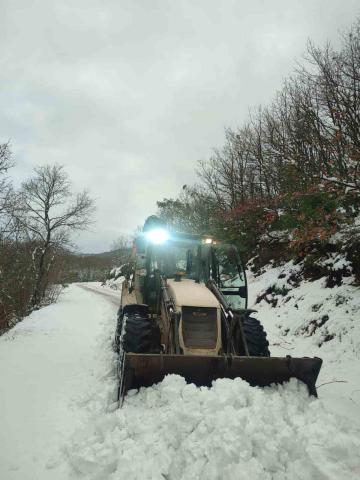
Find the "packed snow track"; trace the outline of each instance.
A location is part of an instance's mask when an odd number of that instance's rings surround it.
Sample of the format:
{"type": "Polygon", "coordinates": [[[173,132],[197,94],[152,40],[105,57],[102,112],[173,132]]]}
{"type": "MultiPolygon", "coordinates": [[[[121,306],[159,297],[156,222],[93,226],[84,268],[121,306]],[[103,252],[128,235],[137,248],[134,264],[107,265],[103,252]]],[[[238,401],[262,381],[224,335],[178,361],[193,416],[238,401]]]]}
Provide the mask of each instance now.
{"type": "Polygon", "coordinates": [[[186,480],[195,479],[297,480],[358,479],[360,475],[360,430],[345,417],[337,415],[323,405],[322,401],[309,397],[304,386],[294,380],[283,386],[262,389],[249,387],[243,380],[217,380],[211,389],[186,385],[181,377],[169,376],[161,383],[150,388],[129,392],[122,409],[117,409],[114,401],[116,388],[116,356],[111,348],[118,302],[72,284],[64,291],[58,303],[35,312],[0,339],[0,478],[6,480],[73,480],[77,479],[98,480],[186,480]]]}

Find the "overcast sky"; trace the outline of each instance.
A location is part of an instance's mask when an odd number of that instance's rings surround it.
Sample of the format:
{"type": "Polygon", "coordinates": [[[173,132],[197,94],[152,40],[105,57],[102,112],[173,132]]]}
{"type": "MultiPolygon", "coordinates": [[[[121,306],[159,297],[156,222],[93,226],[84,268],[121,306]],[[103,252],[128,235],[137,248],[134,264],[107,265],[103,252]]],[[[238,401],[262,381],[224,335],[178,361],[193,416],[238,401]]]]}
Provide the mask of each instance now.
{"type": "Polygon", "coordinates": [[[156,200],[177,196],[183,184],[194,183],[197,160],[208,158],[213,147],[222,146],[224,127],[241,125],[250,107],[269,102],[284,78],[289,75],[304,51],[307,39],[323,44],[328,40],[338,43],[340,32],[347,28],[360,13],[360,0],[171,0],[0,0],[0,142],[10,139],[16,162],[12,174],[17,185],[29,176],[35,165],[58,162],[65,165],[76,190],[88,189],[97,201],[96,223],[90,232],[78,236],[79,249],[84,252],[104,252],[120,234],[130,234],[148,215],[156,212],[156,200]]]}

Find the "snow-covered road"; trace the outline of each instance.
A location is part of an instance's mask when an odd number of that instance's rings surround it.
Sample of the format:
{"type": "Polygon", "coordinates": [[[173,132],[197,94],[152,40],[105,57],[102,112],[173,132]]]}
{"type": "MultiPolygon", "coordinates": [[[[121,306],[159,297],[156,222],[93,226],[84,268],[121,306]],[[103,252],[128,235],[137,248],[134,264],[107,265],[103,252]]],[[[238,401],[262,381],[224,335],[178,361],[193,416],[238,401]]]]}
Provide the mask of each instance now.
{"type": "MultiPolygon", "coordinates": [[[[128,394],[122,409],[115,410],[116,370],[116,357],[111,348],[119,297],[119,292],[93,285],[72,285],[64,291],[57,303],[34,313],[0,338],[0,480],[7,480],[194,480],[219,480],[227,478],[253,480],[356,480],[360,479],[360,429],[342,415],[336,415],[330,405],[308,397],[305,386],[295,381],[282,386],[263,389],[250,387],[242,380],[218,380],[211,389],[186,385],[181,377],[169,376],[160,384],[128,394]]],[[[267,318],[273,349],[277,347],[279,333],[273,323],[282,310],[268,311],[267,305],[260,305],[259,315],[267,318]]],[[[297,340],[296,336],[280,337],[281,344],[292,349],[297,340]]]]}
{"type": "Polygon", "coordinates": [[[78,285],[82,288],[93,293],[96,293],[104,297],[112,303],[119,309],[120,304],[121,294],[120,290],[116,290],[106,286],[102,286],[101,282],[92,282],[90,283],[79,283],[78,285]]]}
{"type": "Polygon", "coordinates": [[[99,343],[99,338],[104,339],[104,331],[112,332],[117,308],[114,304],[99,296],[73,285],[64,291],[58,303],[35,312],[0,338],[0,480],[17,480],[68,479],[70,474],[66,463],[62,459],[61,451],[69,438],[84,421],[83,401],[93,389],[93,374],[100,368],[102,377],[112,370],[112,355],[110,341],[105,345],[102,353],[99,343]],[[108,365],[100,361],[105,354],[108,365]]]}

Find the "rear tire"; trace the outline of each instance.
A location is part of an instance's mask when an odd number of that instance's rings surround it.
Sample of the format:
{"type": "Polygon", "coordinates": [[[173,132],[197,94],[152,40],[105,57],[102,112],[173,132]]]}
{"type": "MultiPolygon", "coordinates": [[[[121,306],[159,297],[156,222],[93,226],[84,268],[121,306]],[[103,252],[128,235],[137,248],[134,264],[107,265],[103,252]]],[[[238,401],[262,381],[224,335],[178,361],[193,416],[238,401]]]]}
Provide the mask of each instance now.
{"type": "Polygon", "coordinates": [[[133,311],[128,313],[125,313],[121,319],[119,319],[117,332],[120,328],[119,343],[119,350],[121,345],[125,352],[138,353],[160,353],[161,349],[161,338],[159,326],[150,318],[141,311],[133,311]]]}

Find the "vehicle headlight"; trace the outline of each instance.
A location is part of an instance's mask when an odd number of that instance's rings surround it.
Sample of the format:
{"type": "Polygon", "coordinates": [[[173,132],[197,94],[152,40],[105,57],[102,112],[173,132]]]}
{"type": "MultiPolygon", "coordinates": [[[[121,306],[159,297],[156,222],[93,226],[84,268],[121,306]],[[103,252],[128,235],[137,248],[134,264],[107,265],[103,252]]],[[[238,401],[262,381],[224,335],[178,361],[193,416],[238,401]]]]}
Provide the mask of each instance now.
{"type": "Polygon", "coordinates": [[[167,241],[170,237],[169,233],[167,230],[160,228],[156,228],[158,229],[153,229],[148,231],[145,233],[145,237],[152,243],[157,244],[161,244],[167,241]]]}

